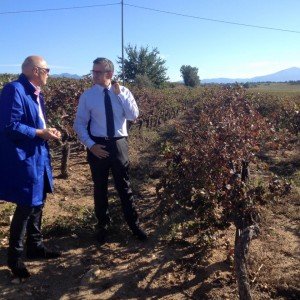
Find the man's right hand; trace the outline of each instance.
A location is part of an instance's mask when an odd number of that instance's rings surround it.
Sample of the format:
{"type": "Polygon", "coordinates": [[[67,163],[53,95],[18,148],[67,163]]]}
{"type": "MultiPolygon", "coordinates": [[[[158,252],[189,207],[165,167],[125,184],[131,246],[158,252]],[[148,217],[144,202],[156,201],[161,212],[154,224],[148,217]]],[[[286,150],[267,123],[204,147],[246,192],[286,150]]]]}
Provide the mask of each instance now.
{"type": "Polygon", "coordinates": [[[36,129],[36,135],[41,138],[45,140],[50,140],[59,139],[61,138],[61,134],[57,129],[53,128],[46,128],[44,129],[36,129]]]}
{"type": "Polygon", "coordinates": [[[94,144],[90,149],[90,150],[93,154],[99,158],[105,158],[109,157],[109,152],[108,152],[105,150],[104,149],[106,146],[98,144],[94,144]]]}
{"type": "Polygon", "coordinates": [[[120,88],[120,84],[117,82],[113,81],[112,84],[114,88],[114,93],[117,95],[119,95],[121,92],[120,88]]]}

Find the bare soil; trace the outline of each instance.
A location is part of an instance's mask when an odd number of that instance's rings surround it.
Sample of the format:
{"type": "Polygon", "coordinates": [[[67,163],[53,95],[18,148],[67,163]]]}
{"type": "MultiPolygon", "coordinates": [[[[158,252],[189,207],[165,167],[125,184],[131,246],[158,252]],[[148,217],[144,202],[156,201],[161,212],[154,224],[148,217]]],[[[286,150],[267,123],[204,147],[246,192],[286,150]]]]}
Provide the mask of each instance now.
{"type": "MultiPolygon", "coordinates": [[[[100,246],[94,238],[93,191],[89,168],[85,160],[85,151],[71,152],[70,176],[67,180],[59,178],[59,160],[54,157],[55,193],[49,196],[45,206],[43,227],[45,234],[45,244],[50,248],[59,249],[64,254],[59,259],[47,261],[33,261],[23,258],[32,275],[29,279],[21,283],[15,281],[6,266],[7,241],[9,225],[9,216],[13,210],[13,206],[4,202],[0,204],[1,219],[0,226],[0,299],[161,299],[238,299],[238,295],[232,261],[232,251],[234,243],[234,227],[218,233],[214,248],[210,253],[203,253],[193,242],[182,239],[172,239],[167,229],[162,226],[159,204],[155,192],[155,186],[159,172],[159,159],[136,140],[132,140],[132,182],[141,224],[149,236],[149,240],[145,242],[138,241],[133,237],[125,224],[117,196],[112,185],[110,187],[110,206],[112,214],[112,225],[107,243],[100,246]]],[[[249,256],[249,271],[254,299],[300,299],[299,272],[299,183],[294,185],[290,195],[270,201],[262,210],[261,236],[251,243],[249,256]]],[[[278,157],[278,153],[269,154],[267,163],[278,172],[286,169],[282,165],[295,162],[289,175],[299,179],[299,153],[294,150],[278,157]]],[[[270,174],[258,169],[254,171],[267,179],[270,174]]],[[[149,141],[143,139],[144,144],[149,141]]]]}

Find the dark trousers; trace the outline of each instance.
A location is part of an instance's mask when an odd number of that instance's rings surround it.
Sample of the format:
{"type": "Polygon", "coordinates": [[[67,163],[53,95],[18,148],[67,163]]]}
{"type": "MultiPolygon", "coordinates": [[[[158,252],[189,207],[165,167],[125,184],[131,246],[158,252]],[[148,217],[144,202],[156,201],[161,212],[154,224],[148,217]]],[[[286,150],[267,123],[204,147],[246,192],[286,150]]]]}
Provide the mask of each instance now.
{"type": "Polygon", "coordinates": [[[106,146],[105,150],[109,152],[109,157],[101,159],[95,156],[88,150],[87,156],[91,171],[94,184],[94,198],[95,212],[98,222],[99,229],[106,228],[110,221],[108,211],[108,198],[107,194],[109,171],[111,169],[116,189],[119,195],[125,219],[131,230],[134,230],[138,225],[138,217],[134,206],[132,190],[131,190],[129,177],[128,173],[129,169],[128,152],[128,144],[126,138],[107,140],[100,138],[93,137],[94,141],[98,144],[106,146]]]}
{"type": "Polygon", "coordinates": [[[24,246],[23,241],[27,231],[27,238],[26,242],[28,250],[32,249],[33,250],[44,246],[43,245],[41,230],[41,221],[42,217],[43,205],[33,207],[17,205],[16,209],[14,213],[10,228],[10,233],[8,255],[8,260],[15,260],[21,257],[23,252],[24,246]]]}

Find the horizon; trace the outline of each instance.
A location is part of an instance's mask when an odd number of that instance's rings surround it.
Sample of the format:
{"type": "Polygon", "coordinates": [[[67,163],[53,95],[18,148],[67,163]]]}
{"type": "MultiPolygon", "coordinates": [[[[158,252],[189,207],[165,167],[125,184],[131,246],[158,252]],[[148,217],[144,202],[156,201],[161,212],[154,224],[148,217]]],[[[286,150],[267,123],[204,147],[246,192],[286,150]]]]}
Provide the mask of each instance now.
{"type": "MultiPolygon", "coordinates": [[[[229,0],[225,2],[218,0],[189,1],[188,5],[178,0],[129,0],[124,2],[124,47],[128,44],[158,49],[162,58],[166,60],[167,74],[170,81],[181,81],[180,66],[187,65],[198,68],[198,74],[202,79],[219,78],[249,78],[271,74],[293,67],[300,68],[300,42],[297,38],[300,33],[300,20],[298,16],[300,1],[289,0],[284,3],[280,0],[265,1],[253,0],[250,5],[237,0],[229,0]]],[[[28,56],[36,53],[44,57],[54,73],[66,73],[82,75],[88,74],[94,59],[101,56],[111,59],[118,71],[117,57],[121,56],[121,3],[113,3],[108,0],[85,0],[83,4],[81,0],[60,1],[56,0],[39,2],[33,0],[23,1],[19,0],[13,1],[1,0],[0,25],[4,29],[9,24],[13,24],[9,31],[3,31],[2,36],[0,63],[0,73],[19,73],[22,62],[28,56]]]]}
{"type": "MultiPolygon", "coordinates": [[[[249,79],[250,80],[257,77],[262,77],[271,75],[284,71],[291,69],[299,69],[300,72],[300,68],[296,67],[291,67],[291,68],[280,70],[276,72],[268,74],[260,75],[247,78],[232,78],[224,77],[206,78],[200,78],[201,82],[203,80],[215,80],[220,79],[237,80],[235,79],[245,80],[249,79]]],[[[82,77],[83,76],[89,75],[89,73],[81,75],[80,75],[76,73],[62,72],[63,73],[58,73],[52,74],[50,73],[49,77],[53,76],[57,76],[58,77],[65,74],[67,75],[76,76],[82,77]]],[[[0,75],[6,75],[4,74],[13,75],[17,75],[21,74],[21,72],[17,73],[1,73],[0,71],[0,75]]],[[[183,79],[176,81],[167,80],[167,82],[183,82],[183,79]]],[[[49,66],[50,68],[51,70],[51,66],[49,66]]],[[[293,81],[292,79],[291,81],[293,81]]],[[[285,82],[284,80],[283,82],[285,82]]],[[[300,78],[299,79],[300,81],[300,78]]]]}

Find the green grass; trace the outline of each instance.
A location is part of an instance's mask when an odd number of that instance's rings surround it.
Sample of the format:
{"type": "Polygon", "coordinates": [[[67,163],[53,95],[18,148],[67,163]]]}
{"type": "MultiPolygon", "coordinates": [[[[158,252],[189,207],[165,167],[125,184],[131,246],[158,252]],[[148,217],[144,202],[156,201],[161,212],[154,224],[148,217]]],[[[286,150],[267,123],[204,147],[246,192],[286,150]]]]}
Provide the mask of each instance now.
{"type": "Polygon", "coordinates": [[[2,203],[0,209],[0,219],[2,222],[6,222],[9,218],[11,216],[14,214],[15,206],[15,204],[8,202],[4,202],[6,203],[2,203]]]}
{"type": "Polygon", "coordinates": [[[43,218],[43,230],[45,237],[53,235],[58,236],[73,233],[83,228],[89,228],[89,229],[93,228],[95,223],[96,223],[96,219],[94,215],[94,208],[85,206],[77,205],[72,205],[66,206],[62,205],[60,208],[65,211],[70,213],[70,215],[59,215],[53,219],[53,216],[47,218],[43,218]]]}
{"type": "Polygon", "coordinates": [[[1,203],[0,208],[0,240],[6,237],[7,237],[8,232],[8,228],[10,224],[10,217],[14,214],[15,206],[14,204],[7,202],[3,202],[5,203],[1,203]]]}
{"type": "Polygon", "coordinates": [[[257,84],[257,86],[251,87],[248,89],[250,92],[257,92],[266,93],[279,96],[286,97],[284,96],[291,97],[296,97],[300,99],[300,84],[279,83],[259,83],[261,84],[257,84]]]}
{"type": "Polygon", "coordinates": [[[293,174],[292,178],[291,178],[294,184],[297,188],[299,191],[300,193],[300,170],[298,170],[293,174]]]}

